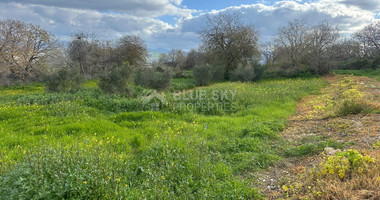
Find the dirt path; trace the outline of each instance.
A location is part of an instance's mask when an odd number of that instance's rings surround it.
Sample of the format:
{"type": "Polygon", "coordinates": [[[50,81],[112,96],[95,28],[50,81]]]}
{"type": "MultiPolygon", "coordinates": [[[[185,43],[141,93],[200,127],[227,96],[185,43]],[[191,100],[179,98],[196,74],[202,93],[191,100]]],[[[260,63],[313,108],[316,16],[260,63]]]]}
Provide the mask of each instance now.
{"type": "MultiPolygon", "coordinates": [[[[316,143],[328,140],[346,144],[344,149],[353,149],[373,151],[373,144],[380,141],[380,82],[366,77],[346,76],[335,76],[324,78],[330,84],[325,88],[321,90],[320,94],[307,97],[301,100],[297,107],[297,112],[289,119],[289,123],[281,135],[287,142],[301,145],[307,143],[316,143]],[[359,114],[354,114],[340,115],[344,110],[342,103],[344,98],[352,98],[361,103],[367,108],[359,114]]],[[[268,199],[285,199],[290,198],[284,187],[284,183],[289,182],[303,182],[299,180],[300,174],[305,174],[308,169],[318,167],[323,157],[319,154],[317,155],[309,155],[301,157],[293,157],[286,159],[267,170],[258,174],[257,184],[263,193],[267,195],[268,199]]],[[[333,155],[337,150],[330,148],[325,149],[325,154],[329,155],[333,155]]]]}

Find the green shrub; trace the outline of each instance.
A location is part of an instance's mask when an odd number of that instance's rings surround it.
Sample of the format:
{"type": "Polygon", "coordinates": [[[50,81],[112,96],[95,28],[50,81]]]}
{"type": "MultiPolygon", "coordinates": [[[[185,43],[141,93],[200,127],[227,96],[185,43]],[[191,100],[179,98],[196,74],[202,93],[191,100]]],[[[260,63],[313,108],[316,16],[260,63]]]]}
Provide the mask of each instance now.
{"type": "Polygon", "coordinates": [[[81,85],[85,80],[83,76],[80,73],[77,67],[75,66],[71,68],[69,67],[63,67],[61,68],[56,72],[44,76],[43,81],[45,83],[45,87],[46,91],[51,92],[74,92],[78,91],[81,87],[81,85]]]}
{"type": "Polygon", "coordinates": [[[349,100],[344,100],[341,106],[339,106],[337,113],[338,116],[345,116],[351,114],[358,114],[364,111],[366,107],[364,104],[355,101],[349,100]]]}
{"type": "Polygon", "coordinates": [[[323,163],[320,174],[324,176],[329,175],[335,176],[335,173],[342,181],[346,178],[351,178],[353,174],[361,174],[367,170],[370,165],[375,163],[375,160],[371,157],[367,155],[362,154],[356,150],[348,150],[343,152],[339,152],[335,155],[330,157],[323,163]]]}
{"type": "Polygon", "coordinates": [[[211,70],[212,76],[212,80],[217,82],[222,81],[225,79],[225,66],[220,64],[215,64],[217,65],[213,65],[211,70]]]}
{"type": "Polygon", "coordinates": [[[231,72],[230,76],[230,80],[233,81],[238,81],[245,82],[252,81],[255,76],[255,73],[253,67],[249,65],[239,65],[235,70],[231,72]]]}
{"type": "Polygon", "coordinates": [[[205,86],[209,84],[212,78],[211,68],[210,65],[207,64],[205,65],[196,66],[193,70],[193,74],[195,81],[196,85],[201,86],[205,86]]]}
{"type": "Polygon", "coordinates": [[[264,75],[266,70],[265,71],[265,66],[257,62],[253,64],[253,65],[255,76],[253,79],[253,81],[256,81],[261,79],[261,77],[262,79],[264,75]]]}
{"type": "Polygon", "coordinates": [[[151,68],[140,68],[137,72],[134,78],[135,85],[139,85],[144,87],[162,91],[170,87],[171,83],[171,76],[170,72],[163,70],[165,71],[158,71],[157,69],[151,68]]]}
{"type": "Polygon", "coordinates": [[[127,63],[122,63],[124,64],[118,65],[114,64],[104,75],[100,76],[100,78],[98,84],[100,89],[104,92],[110,94],[118,94],[129,95],[130,91],[128,86],[128,82],[132,74],[132,66],[127,63]]]}
{"type": "Polygon", "coordinates": [[[369,69],[374,70],[380,67],[380,57],[377,57],[372,59],[366,58],[365,58],[354,60],[353,61],[340,63],[340,65],[338,68],[338,69],[349,70],[358,70],[369,69]]]}

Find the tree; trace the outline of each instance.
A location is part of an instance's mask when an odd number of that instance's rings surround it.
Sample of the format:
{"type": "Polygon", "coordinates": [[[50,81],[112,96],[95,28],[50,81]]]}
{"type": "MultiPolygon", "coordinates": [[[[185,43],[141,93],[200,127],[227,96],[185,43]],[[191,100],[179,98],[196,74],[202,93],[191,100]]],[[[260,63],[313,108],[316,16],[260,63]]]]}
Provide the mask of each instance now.
{"type": "Polygon", "coordinates": [[[101,71],[104,72],[105,68],[111,66],[113,61],[114,49],[112,46],[110,41],[102,41],[96,38],[95,34],[92,34],[84,32],[78,32],[72,35],[72,39],[69,44],[67,49],[68,57],[72,63],[69,65],[74,65],[78,63],[80,67],[80,71],[82,75],[92,78],[99,75],[101,71]]]}
{"type": "Polygon", "coordinates": [[[308,35],[310,28],[308,24],[303,20],[294,20],[289,22],[287,26],[284,26],[279,29],[275,41],[277,45],[284,48],[287,55],[290,59],[291,63],[291,68],[290,70],[294,73],[302,68],[302,63],[301,61],[307,52],[309,44],[308,35]]]}
{"type": "Polygon", "coordinates": [[[141,86],[161,91],[166,89],[170,87],[171,83],[171,75],[169,71],[167,70],[162,71],[161,69],[147,67],[143,67],[138,69],[135,75],[134,79],[134,83],[141,86]]]}
{"type": "Polygon", "coordinates": [[[193,68],[193,74],[196,86],[205,86],[209,84],[212,79],[212,75],[211,71],[212,69],[210,65],[207,64],[203,65],[197,66],[193,68]]]}
{"type": "Polygon", "coordinates": [[[93,52],[95,51],[97,45],[95,42],[94,35],[89,34],[84,32],[78,32],[78,33],[73,34],[72,39],[68,45],[67,51],[68,53],[69,58],[72,62],[80,64],[79,65],[81,74],[86,76],[90,76],[91,67],[92,67],[95,61],[94,60],[93,52]]]}
{"type": "Polygon", "coordinates": [[[263,56],[265,63],[266,66],[268,67],[273,66],[273,65],[277,60],[279,56],[279,51],[278,46],[277,46],[271,42],[267,42],[263,44],[262,44],[260,49],[261,53],[263,56]]]}
{"type": "Polygon", "coordinates": [[[309,35],[310,45],[308,60],[310,67],[312,71],[318,74],[325,74],[331,71],[332,67],[332,60],[333,56],[332,53],[333,47],[336,42],[340,37],[338,28],[329,24],[327,21],[325,21],[311,28],[309,35]]]}
{"type": "Polygon", "coordinates": [[[277,49],[276,55],[285,67],[288,72],[292,75],[299,73],[308,72],[318,74],[325,74],[331,71],[332,68],[333,48],[340,36],[338,28],[331,25],[326,21],[314,26],[310,26],[303,20],[293,20],[286,26],[281,27],[275,40],[277,49]],[[287,57],[284,57],[284,52],[287,57]]]}
{"type": "Polygon", "coordinates": [[[376,22],[378,23],[371,23],[361,30],[355,33],[354,36],[361,44],[363,48],[363,52],[364,56],[369,57],[379,56],[380,54],[380,22],[376,22]]]}
{"type": "Polygon", "coordinates": [[[258,31],[251,27],[243,24],[239,15],[235,13],[221,13],[212,17],[209,16],[207,20],[207,24],[200,33],[202,41],[202,47],[211,57],[212,65],[217,63],[226,65],[225,77],[228,78],[230,73],[236,68],[239,63],[246,64],[253,62],[256,59],[260,57],[258,47],[258,31]]]}
{"type": "Polygon", "coordinates": [[[341,62],[353,60],[360,58],[361,54],[360,49],[360,44],[359,42],[354,40],[355,39],[341,39],[343,40],[338,40],[332,47],[332,51],[331,55],[334,57],[332,59],[335,61],[341,62]]]}
{"type": "Polygon", "coordinates": [[[4,73],[8,74],[8,77],[11,77],[17,81],[22,81],[23,83],[34,80],[43,70],[44,66],[43,67],[44,62],[51,52],[59,46],[58,42],[53,35],[36,25],[30,24],[15,20],[8,19],[4,21],[0,21],[0,66],[4,69],[4,73]]]}
{"type": "Polygon", "coordinates": [[[105,73],[101,75],[98,84],[99,88],[105,93],[112,94],[126,95],[126,96],[130,95],[130,91],[129,86],[128,84],[132,75],[131,70],[132,66],[126,62],[119,65],[118,64],[114,64],[109,68],[105,71],[105,73]]]}
{"type": "Polygon", "coordinates": [[[183,68],[185,64],[186,60],[186,58],[182,51],[183,50],[173,49],[168,53],[166,54],[164,53],[160,54],[159,62],[162,64],[166,65],[175,69],[178,68],[183,68]]]}
{"type": "Polygon", "coordinates": [[[189,53],[187,54],[184,66],[184,69],[192,69],[196,66],[199,65],[204,64],[205,60],[204,55],[203,53],[198,51],[194,49],[191,49],[189,53]]]}
{"type": "Polygon", "coordinates": [[[139,36],[127,35],[118,40],[117,43],[115,51],[115,56],[114,60],[115,62],[120,64],[124,62],[128,62],[131,65],[135,67],[140,67],[145,65],[146,63],[146,59],[148,51],[145,43],[139,36]]]}

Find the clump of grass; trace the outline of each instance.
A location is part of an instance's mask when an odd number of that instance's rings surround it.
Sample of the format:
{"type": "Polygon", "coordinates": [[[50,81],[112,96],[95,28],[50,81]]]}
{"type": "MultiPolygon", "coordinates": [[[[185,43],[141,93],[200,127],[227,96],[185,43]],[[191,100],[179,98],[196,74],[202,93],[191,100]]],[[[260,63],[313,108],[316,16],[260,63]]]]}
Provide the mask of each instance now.
{"type": "Polygon", "coordinates": [[[335,149],[343,149],[347,144],[338,142],[333,140],[329,140],[325,141],[312,143],[308,143],[293,147],[290,147],[286,149],[284,153],[286,157],[300,157],[312,155],[316,155],[322,152],[323,152],[324,148],[327,147],[331,147],[335,149]]]}

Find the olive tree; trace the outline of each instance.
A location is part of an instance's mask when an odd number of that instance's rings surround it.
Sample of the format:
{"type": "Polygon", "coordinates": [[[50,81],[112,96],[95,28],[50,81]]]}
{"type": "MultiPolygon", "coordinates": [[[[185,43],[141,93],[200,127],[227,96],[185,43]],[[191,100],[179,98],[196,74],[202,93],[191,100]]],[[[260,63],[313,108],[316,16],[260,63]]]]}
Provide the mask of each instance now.
{"type": "Polygon", "coordinates": [[[119,64],[126,62],[135,67],[140,67],[146,64],[146,60],[148,51],[147,52],[147,47],[143,39],[138,36],[130,35],[126,35],[119,39],[116,44],[114,61],[119,64]]]}

